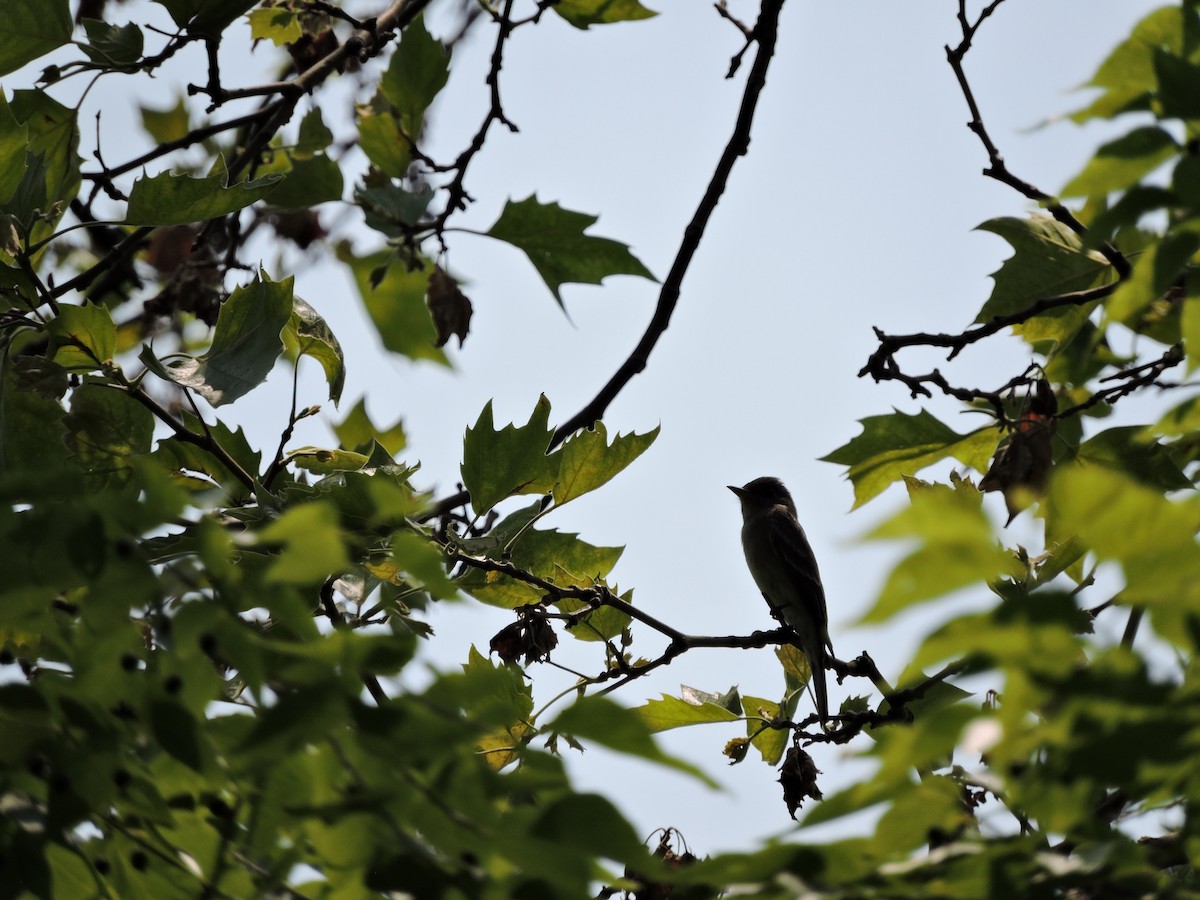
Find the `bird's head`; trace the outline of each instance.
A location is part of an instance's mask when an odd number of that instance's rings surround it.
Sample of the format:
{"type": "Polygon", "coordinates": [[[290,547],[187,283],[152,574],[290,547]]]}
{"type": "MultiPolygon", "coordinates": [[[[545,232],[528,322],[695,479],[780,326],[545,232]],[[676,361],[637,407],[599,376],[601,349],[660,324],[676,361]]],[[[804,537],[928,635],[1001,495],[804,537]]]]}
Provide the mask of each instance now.
{"type": "Polygon", "coordinates": [[[768,476],[755,479],[741,487],[727,486],[741,501],[743,513],[747,515],[781,505],[785,507],[795,516],[796,508],[791,496],[782,482],[777,478],[768,476]]]}

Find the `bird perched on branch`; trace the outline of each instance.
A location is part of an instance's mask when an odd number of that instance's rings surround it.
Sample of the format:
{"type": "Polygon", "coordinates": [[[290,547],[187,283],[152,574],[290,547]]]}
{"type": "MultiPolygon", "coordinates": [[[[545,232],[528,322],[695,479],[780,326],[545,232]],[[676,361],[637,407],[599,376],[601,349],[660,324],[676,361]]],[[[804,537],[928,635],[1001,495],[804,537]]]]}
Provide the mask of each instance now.
{"type": "Polygon", "coordinates": [[[744,523],[741,534],[746,561],[753,578],[777,620],[796,634],[796,645],[804,652],[811,669],[810,686],[821,722],[829,716],[825,671],[827,658],[832,655],[825,596],[815,556],[798,519],[796,507],[784,484],[775,477],[760,477],[741,487],[728,486],[741,502],[744,523]]]}

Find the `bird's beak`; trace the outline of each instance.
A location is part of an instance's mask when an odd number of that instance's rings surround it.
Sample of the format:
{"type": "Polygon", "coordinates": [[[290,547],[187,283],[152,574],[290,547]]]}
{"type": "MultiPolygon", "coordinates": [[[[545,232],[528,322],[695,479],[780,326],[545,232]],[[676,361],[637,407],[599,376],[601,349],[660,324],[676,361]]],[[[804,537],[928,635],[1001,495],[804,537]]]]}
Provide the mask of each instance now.
{"type": "Polygon", "coordinates": [[[727,488],[735,494],[739,499],[743,499],[747,494],[743,488],[731,485],[728,485],[727,488]]]}

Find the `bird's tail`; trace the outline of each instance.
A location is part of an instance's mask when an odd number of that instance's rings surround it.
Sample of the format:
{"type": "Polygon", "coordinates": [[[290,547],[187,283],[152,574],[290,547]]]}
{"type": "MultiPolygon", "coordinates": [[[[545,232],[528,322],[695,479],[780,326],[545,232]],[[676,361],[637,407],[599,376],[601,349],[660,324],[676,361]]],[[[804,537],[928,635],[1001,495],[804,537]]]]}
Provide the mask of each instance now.
{"type": "Polygon", "coordinates": [[[823,644],[819,643],[814,646],[806,646],[801,648],[807,657],[810,667],[810,677],[808,685],[813,697],[820,720],[823,724],[829,717],[826,677],[826,652],[823,644]]]}

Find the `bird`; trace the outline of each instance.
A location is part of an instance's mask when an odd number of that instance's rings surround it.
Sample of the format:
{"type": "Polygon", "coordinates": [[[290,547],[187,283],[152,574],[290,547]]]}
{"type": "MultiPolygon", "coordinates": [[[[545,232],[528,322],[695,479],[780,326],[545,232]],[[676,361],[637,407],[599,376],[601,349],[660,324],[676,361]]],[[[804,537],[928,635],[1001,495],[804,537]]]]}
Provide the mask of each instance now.
{"type": "Polygon", "coordinates": [[[774,477],[759,477],[741,487],[727,486],[740,500],[743,517],[741,536],[747,565],[773,616],[795,634],[795,642],[807,658],[811,672],[809,684],[820,720],[828,719],[828,699],[825,673],[827,660],[834,654],[828,632],[828,618],[825,595],[815,555],[799,522],[795,503],[782,481],[774,477]]]}

